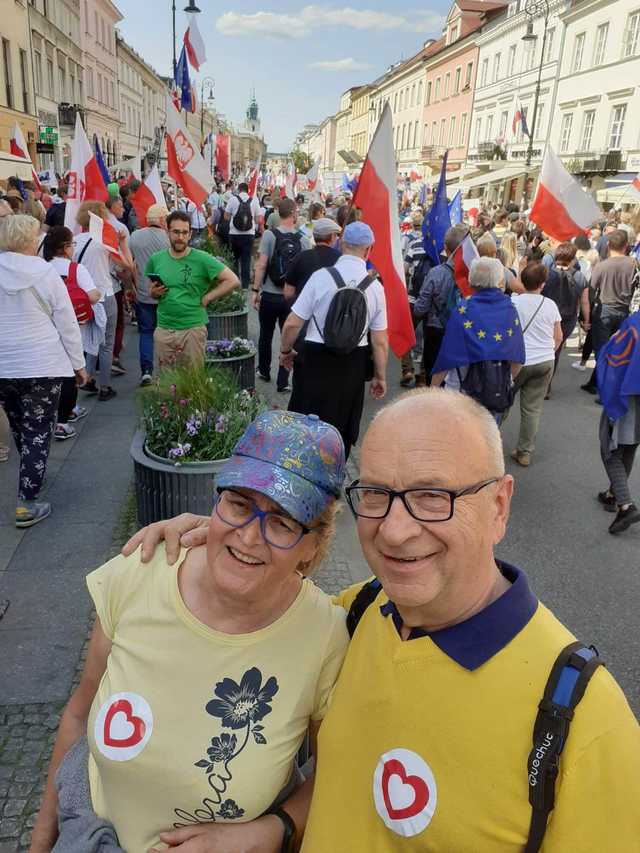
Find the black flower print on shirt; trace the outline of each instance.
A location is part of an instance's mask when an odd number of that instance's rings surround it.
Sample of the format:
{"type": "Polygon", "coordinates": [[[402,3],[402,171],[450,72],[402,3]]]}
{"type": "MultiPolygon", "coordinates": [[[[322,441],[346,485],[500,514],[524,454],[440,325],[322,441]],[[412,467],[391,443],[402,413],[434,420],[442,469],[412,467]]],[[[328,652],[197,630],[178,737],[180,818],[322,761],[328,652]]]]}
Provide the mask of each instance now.
{"type": "Polygon", "coordinates": [[[177,808],[174,813],[183,822],[174,824],[175,828],[206,822],[212,822],[219,818],[226,820],[238,820],[246,813],[232,798],[222,799],[233,776],[228,766],[246,748],[251,737],[257,746],[268,743],[261,722],[272,710],[272,702],[279,689],[278,682],[273,675],[262,684],[262,672],[254,666],[245,672],[239,683],[227,676],[215,685],[213,698],[205,704],[205,709],[212,717],[219,718],[222,728],[230,729],[237,733],[222,732],[212,738],[205,751],[205,756],[195,762],[195,766],[202,769],[206,774],[208,783],[215,793],[214,797],[207,797],[202,802],[203,808],[198,807],[193,813],[177,808]]]}

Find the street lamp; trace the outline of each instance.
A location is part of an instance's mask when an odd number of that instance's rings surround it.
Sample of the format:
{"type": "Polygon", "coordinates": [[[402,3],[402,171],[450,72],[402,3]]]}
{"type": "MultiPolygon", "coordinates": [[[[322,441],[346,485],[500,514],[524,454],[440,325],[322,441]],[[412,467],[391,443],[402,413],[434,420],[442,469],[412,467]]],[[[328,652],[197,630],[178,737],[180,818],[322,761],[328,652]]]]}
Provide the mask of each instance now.
{"type": "MultiPolygon", "coordinates": [[[[535,133],[537,121],[538,105],[541,87],[541,80],[548,29],[549,16],[550,12],[548,0],[527,0],[524,9],[527,19],[527,29],[525,34],[522,38],[522,42],[531,42],[535,45],[538,38],[533,29],[533,20],[538,16],[544,16],[544,24],[542,46],[534,97],[533,112],[531,123],[529,129],[529,141],[526,158],[527,171],[531,165],[535,133]]],[[[527,190],[528,172],[525,172],[524,197],[525,207],[527,199],[527,190]]]]}
{"type": "MultiPolygon", "coordinates": [[[[176,4],[175,0],[172,0],[172,23],[173,45],[173,75],[175,80],[177,62],[176,49],[176,4]]],[[[201,11],[195,3],[194,0],[189,0],[188,6],[185,7],[183,11],[189,13],[200,13],[201,11]]]]}

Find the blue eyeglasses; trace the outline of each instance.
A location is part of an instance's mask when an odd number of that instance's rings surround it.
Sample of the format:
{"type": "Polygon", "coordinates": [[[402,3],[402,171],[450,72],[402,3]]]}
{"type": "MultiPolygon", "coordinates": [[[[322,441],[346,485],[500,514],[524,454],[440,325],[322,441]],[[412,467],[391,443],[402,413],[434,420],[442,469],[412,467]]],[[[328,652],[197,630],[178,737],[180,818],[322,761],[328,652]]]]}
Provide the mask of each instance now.
{"type": "Polygon", "coordinates": [[[288,550],[296,546],[304,536],[314,531],[289,516],[273,511],[264,511],[259,508],[252,499],[231,489],[223,489],[216,498],[215,511],[219,518],[226,524],[235,528],[242,528],[251,523],[255,518],[259,519],[261,533],[267,543],[279,549],[288,550]]]}

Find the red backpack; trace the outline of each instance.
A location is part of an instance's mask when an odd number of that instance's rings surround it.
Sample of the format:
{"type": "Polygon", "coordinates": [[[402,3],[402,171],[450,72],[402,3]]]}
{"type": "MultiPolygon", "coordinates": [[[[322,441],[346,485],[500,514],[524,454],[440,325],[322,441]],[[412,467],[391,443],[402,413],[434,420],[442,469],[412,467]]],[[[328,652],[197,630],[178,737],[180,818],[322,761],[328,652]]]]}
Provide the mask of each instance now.
{"type": "Polygon", "coordinates": [[[83,324],[90,322],[94,318],[94,314],[90,299],[85,291],[79,286],[77,278],[77,272],[79,264],[76,262],[71,262],[68,269],[68,274],[62,277],[66,285],[71,302],[75,312],[78,323],[83,324]]]}

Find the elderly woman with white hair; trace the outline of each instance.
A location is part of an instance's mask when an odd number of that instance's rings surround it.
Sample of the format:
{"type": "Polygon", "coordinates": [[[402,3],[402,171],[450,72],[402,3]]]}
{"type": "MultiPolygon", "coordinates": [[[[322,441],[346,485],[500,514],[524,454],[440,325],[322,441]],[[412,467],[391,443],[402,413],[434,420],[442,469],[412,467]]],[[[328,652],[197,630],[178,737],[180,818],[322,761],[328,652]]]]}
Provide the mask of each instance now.
{"type": "Polygon", "coordinates": [[[473,261],[468,274],[472,295],[453,310],[447,324],[443,341],[433,372],[432,386],[437,386],[445,382],[445,387],[457,390],[474,398],[488,409],[500,425],[513,400],[513,380],[525,361],[523,334],[515,307],[501,289],[504,273],[503,265],[497,258],[483,257],[473,261]]]}
{"type": "Polygon", "coordinates": [[[19,498],[15,519],[16,527],[29,527],[46,518],[51,512],[50,503],[37,501],[43,483],[63,379],[75,375],[78,381],[87,381],[80,329],[67,289],[62,279],[52,266],[36,255],[39,241],[40,223],[31,216],[17,215],[5,218],[0,227],[0,405],[5,409],[20,458],[19,498]]]}

